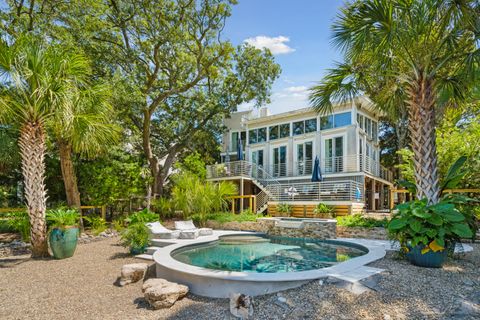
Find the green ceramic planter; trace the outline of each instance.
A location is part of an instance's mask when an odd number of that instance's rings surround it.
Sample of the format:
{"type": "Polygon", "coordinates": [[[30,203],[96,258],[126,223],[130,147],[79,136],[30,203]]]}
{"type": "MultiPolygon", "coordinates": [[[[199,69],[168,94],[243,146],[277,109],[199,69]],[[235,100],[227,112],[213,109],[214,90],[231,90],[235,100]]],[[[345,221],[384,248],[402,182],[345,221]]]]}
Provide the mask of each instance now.
{"type": "Polygon", "coordinates": [[[413,264],[417,266],[431,268],[438,268],[442,267],[442,266],[445,261],[447,257],[447,249],[442,250],[437,252],[429,251],[423,254],[421,252],[424,246],[419,245],[413,248],[409,247],[410,251],[406,255],[408,260],[413,264]]]}
{"type": "Polygon", "coordinates": [[[148,246],[144,246],[140,247],[130,247],[130,254],[135,255],[142,254],[146,251],[146,247],[148,246]]]}
{"type": "Polygon", "coordinates": [[[78,227],[68,227],[64,229],[56,228],[52,229],[49,235],[50,246],[52,250],[54,258],[59,259],[63,259],[71,257],[74,254],[77,244],[79,230],[78,227]]]}

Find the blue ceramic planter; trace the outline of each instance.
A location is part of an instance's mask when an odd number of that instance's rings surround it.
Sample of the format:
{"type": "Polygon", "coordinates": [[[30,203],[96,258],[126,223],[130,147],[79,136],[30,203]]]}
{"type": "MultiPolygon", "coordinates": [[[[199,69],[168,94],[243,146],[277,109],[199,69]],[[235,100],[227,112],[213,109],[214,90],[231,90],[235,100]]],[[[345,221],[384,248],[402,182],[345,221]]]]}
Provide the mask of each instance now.
{"type": "Polygon", "coordinates": [[[426,253],[422,254],[421,251],[424,247],[423,245],[419,245],[413,248],[409,246],[410,251],[406,255],[407,259],[413,264],[417,266],[431,268],[441,268],[446,259],[448,251],[447,249],[440,251],[434,252],[430,250],[426,253]]]}
{"type": "Polygon", "coordinates": [[[63,229],[57,228],[52,229],[49,235],[50,246],[52,250],[54,258],[58,259],[62,259],[72,257],[76,249],[79,230],[77,227],[72,227],[63,229]]]}

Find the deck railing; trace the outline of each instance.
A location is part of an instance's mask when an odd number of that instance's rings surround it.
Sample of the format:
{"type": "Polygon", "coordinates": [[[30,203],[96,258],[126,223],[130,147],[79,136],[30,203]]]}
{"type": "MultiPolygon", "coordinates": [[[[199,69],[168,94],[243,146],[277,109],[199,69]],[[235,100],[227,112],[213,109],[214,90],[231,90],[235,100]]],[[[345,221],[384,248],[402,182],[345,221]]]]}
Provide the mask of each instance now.
{"type": "Polygon", "coordinates": [[[271,201],[364,201],[363,187],[360,183],[352,180],[348,181],[336,182],[284,183],[274,186],[269,186],[268,189],[271,195],[271,201]]]}
{"type": "MultiPolygon", "coordinates": [[[[291,167],[286,163],[277,164],[266,166],[261,166],[242,160],[207,166],[207,178],[212,179],[233,176],[240,176],[251,177],[264,180],[268,185],[270,180],[276,180],[277,178],[288,177],[308,176],[312,175],[314,160],[307,160],[296,162],[291,167]]],[[[359,172],[364,172],[388,181],[393,181],[393,173],[389,170],[381,166],[376,160],[364,155],[351,155],[347,156],[334,157],[322,159],[320,163],[321,174],[359,172]]]]}

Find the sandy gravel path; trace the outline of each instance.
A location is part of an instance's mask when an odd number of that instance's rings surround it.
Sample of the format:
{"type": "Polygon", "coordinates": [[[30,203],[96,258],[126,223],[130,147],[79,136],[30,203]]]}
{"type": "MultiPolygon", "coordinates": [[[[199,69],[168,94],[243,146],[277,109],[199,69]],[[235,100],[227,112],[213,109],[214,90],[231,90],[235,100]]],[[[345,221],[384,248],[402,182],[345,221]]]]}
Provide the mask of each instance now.
{"type": "MultiPolygon", "coordinates": [[[[142,296],[140,282],[122,288],[114,285],[122,265],[139,261],[127,255],[125,249],[117,245],[117,238],[80,245],[74,257],[66,260],[33,261],[22,255],[0,259],[0,319],[187,319],[232,319],[228,311],[228,301],[224,299],[207,299],[190,295],[178,302],[171,309],[154,311],[149,309],[142,296]]],[[[316,281],[305,286],[282,293],[287,300],[286,304],[279,303],[276,294],[256,298],[255,319],[466,319],[475,317],[460,317],[461,301],[480,299],[480,246],[476,243],[474,252],[458,260],[450,261],[442,270],[417,268],[390,255],[372,265],[387,270],[370,283],[375,290],[357,295],[335,285],[316,281]]]]}

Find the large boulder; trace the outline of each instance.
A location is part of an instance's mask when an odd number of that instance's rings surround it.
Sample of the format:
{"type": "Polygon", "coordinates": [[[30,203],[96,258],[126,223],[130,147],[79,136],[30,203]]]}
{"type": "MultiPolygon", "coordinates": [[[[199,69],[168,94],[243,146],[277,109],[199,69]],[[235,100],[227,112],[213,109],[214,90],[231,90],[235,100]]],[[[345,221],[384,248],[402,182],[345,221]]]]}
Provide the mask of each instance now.
{"type": "Polygon", "coordinates": [[[128,264],[123,266],[121,270],[121,274],[120,283],[121,286],[124,286],[128,284],[137,282],[138,281],[143,279],[148,268],[148,264],[144,263],[136,263],[134,264],[128,264]]]}
{"type": "Polygon", "coordinates": [[[188,293],[189,289],[187,286],[171,282],[164,279],[154,278],[146,280],[143,285],[142,290],[144,294],[145,298],[151,306],[155,309],[168,308],[172,306],[177,300],[182,298],[188,293]]]}
{"type": "Polygon", "coordinates": [[[236,293],[232,293],[230,296],[230,310],[231,314],[238,318],[243,319],[248,319],[253,316],[253,297],[243,294],[236,293]]]}

